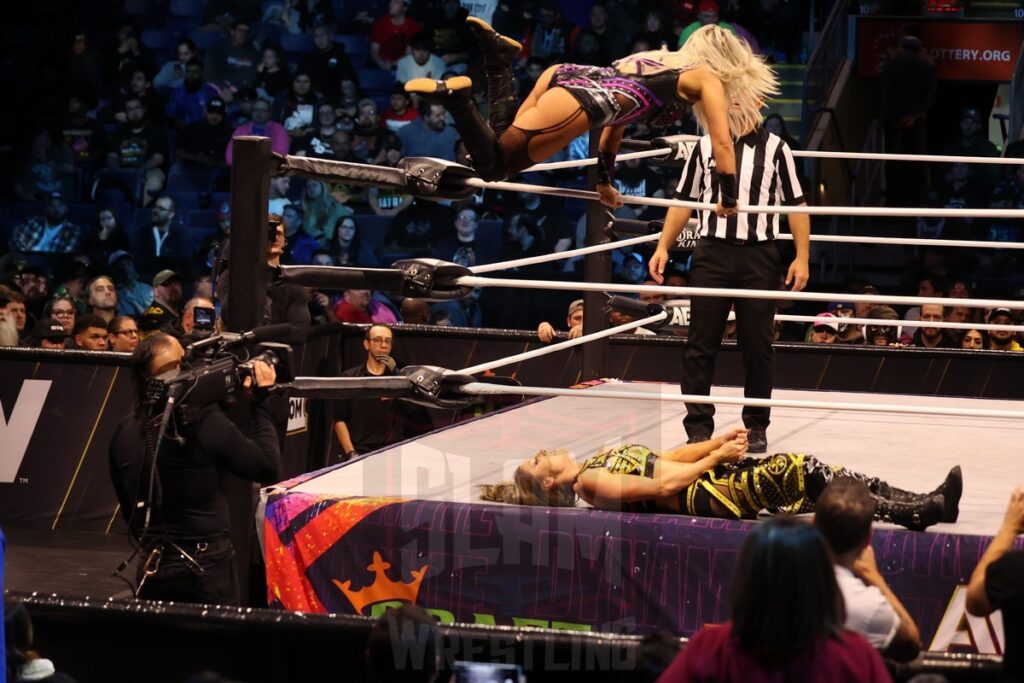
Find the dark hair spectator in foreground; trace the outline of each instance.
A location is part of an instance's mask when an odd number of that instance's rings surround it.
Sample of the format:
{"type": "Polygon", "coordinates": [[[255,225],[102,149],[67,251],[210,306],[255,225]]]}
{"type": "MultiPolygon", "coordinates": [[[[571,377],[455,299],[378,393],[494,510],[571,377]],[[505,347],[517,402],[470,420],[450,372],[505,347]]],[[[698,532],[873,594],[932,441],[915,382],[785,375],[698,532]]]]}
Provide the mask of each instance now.
{"type": "Polygon", "coordinates": [[[865,636],[871,644],[893,659],[909,662],[919,654],[922,644],[918,627],[906,609],[887,585],[878,568],[873,550],[870,544],[875,504],[865,483],[853,479],[836,479],[825,488],[815,504],[815,525],[825,538],[834,556],[836,579],[845,603],[846,627],[865,636]]]}
{"type": "Polygon", "coordinates": [[[122,315],[114,318],[108,325],[108,339],[111,350],[121,352],[133,352],[140,342],[140,330],[134,318],[122,315]]]}
{"type": "Polygon", "coordinates": [[[728,681],[797,680],[822,683],[892,681],[880,656],[863,637],[841,627],[845,619],[842,595],[838,589],[827,545],[815,527],[793,518],[777,517],[760,524],[747,538],[739,554],[731,592],[732,620],[724,624],[707,626],[696,634],[661,677],[660,682],[716,680],[728,681]]]}
{"type": "Polygon", "coordinates": [[[1002,525],[972,573],[967,593],[966,606],[969,613],[976,616],[986,616],[1001,609],[1005,636],[1002,681],[1024,681],[1024,578],[1024,550],[1013,550],[1017,536],[1024,534],[1024,486],[1019,486],[1012,492],[1002,525]]]}
{"type": "Polygon", "coordinates": [[[35,650],[34,637],[34,630],[31,618],[24,604],[12,598],[4,598],[4,626],[6,659],[5,666],[5,680],[11,683],[18,683],[30,681],[41,683],[75,683],[75,679],[65,674],[56,671],[54,664],[51,660],[44,658],[35,650]]]}
{"type": "Polygon", "coordinates": [[[433,617],[422,608],[414,605],[403,605],[396,609],[388,609],[371,629],[366,645],[365,660],[368,683],[427,683],[435,680],[438,673],[441,649],[440,634],[433,617]]]}
{"type": "Polygon", "coordinates": [[[72,333],[74,347],[82,350],[103,351],[108,350],[108,322],[96,314],[88,313],[77,317],[72,333]]]}

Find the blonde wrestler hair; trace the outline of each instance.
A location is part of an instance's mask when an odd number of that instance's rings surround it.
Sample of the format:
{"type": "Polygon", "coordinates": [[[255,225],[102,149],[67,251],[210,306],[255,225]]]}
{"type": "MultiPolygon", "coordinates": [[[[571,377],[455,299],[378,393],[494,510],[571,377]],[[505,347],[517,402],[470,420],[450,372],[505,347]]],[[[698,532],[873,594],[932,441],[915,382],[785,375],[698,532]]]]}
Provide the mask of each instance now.
{"type": "MultiPolygon", "coordinates": [[[[746,42],[718,25],[710,24],[697,29],[679,50],[657,50],[638,53],[620,60],[616,65],[643,59],[659,62],[669,68],[685,70],[705,65],[722,81],[727,99],[732,103],[728,113],[730,132],[734,139],[746,134],[761,124],[763,120],[761,110],[766,99],[779,93],[778,77],[759,55],[754,54],[746,42]]],[[[702,103],[698,102],[693,107],[696,118],[704,132],[709,129],[702,103]]]]}
{"type": "Polygon", "coordinates": [[[571,487],[554,487],[549,490],[545,490],[541,483],[525,472],[522,467],[518,467],[513,477],[514,481],[480,485],[482,500],[520,505],[570,507],[575,505],[576,497],[571,487]]]}

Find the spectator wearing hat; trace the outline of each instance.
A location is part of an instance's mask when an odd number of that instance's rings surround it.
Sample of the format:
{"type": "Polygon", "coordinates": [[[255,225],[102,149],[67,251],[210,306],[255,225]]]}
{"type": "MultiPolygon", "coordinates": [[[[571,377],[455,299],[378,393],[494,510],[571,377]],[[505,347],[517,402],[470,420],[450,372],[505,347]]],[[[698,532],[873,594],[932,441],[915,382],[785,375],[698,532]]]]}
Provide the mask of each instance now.
{"type": "MultiPolygon", "coordinates": [[[[944,155],[991,157],[999,157],[999,152],[995,145],[988,139],[985,129],[986,120],[982,116],[977,108],[967,107],[961,113],[959,128],[959,133],[939,152],[944,155]]],[[[994,185],[998,174],[998,167],[986,164],[977,166],[976,178],[983,185],[990,187],[994,185]]],[[[952,172],[952,165],[945,165],[938,176],[940,180],[947,177],[952,172]]]]}
{"type": "Polygon", "coordinates": [[[227,164],[225,157],[226,150],[232,134],[232,129],[225,119],[226,107],[224,100],[218,96],[208,99],[203,116],[185,126],[178,137],[175,153],[175,164],[171,171],[186,171],[220,169],[226,168],[227,164]]]}
{"type": "Polygon", "coordinates": [[[408,53],[412,38],[422,30],[421,24],[407,15],[407,3],[403,0],[389,0],[387,14],[377,18],[372,25],[370,36],[370,58],[378,69],[394,70],[398,60],[408,53]]]}
{"type": "Polygon", "coordinates": [[[251,111],[251,120],[235,128],[232,134],[225,153],[226,162],[230,167],[233,162],[233,139],[242,136],[262,136],[270,138],[272,151],[277,154],[285,155],[289,153],[291,142],[287,132],[281,124],[271,119],[271,102],[265,98],[259,98],[253,104],[251,111]]]}
{"type": "MultiPolygon", "coordinates": [[[[869,345],[879,346],[902,345],[900,341],[900,326],[891,324],[879,325],[867,324],[865,328],[865,342],[869,345]]],[[[876,320],[899,321],[899,315],[894,309],[886,305],[875,304],[863,317],[876,320]]]]}
{"type": "Polygon", "coordinates": [[[31,252],[70,253],[77,249],[81,233],[80,229],[67,220],[67,205],[62,195],[57,191],[50,195],[44,208],[44,215],[33,217],[15,228],[9,240],[9,248],[14,251],[31,252]]]}
{"type": "Polygon", "coordinates": [[[36,323],[33,334],[34,344],[37,348],[52,349],[63,349],[70,335],[61,322],[51,318],[43,318],[36,323]]]}
{"type": "MultiPolygon", "coordinates": [[[[1024,349],[1014,338],[1014,332],[1009,330],[992,329],[988,331],[989,340],[989,344],[988,348],[992,350],[1011,351],[1024,351],[1024,349]]],[[[1016,325],[1013,313],[1009,308],[995,308],[989,314],[987,320],[988,324],[1009,325],[1016,325]]]]}
{"type": "Polygon", "coordinates": [[[833,344],[837,343],[839,331],[839,323],[838,319],[834,314],[827,312],[823,312],[818,314],[809,329],[807,339],[810,343],[823,344],[833,344]]]}
{"type": "Polygon", "coordinates": [[[133,317],[121,315],[114,318],[108,325],[108,339],[111,350],[121,352],[133,352],[140,342],[140,330],[138,325],[133,317]]]}
{"type": "Polygon", "coordinates": [[[827,307],[827,311],[836,317],[838,325],[838,333],[836,343],[843,344],[859,344],[864,342],[864,338],[862,332],[862,328],[857,325],[853,325],[843,322],[843,318],[854,317],[856,310],[855,304],[848,302],[832,302],[827,307]]]}
{"type": "Polygon", "coordinates": [[[411,51],[399,59],[396,66],[395,78],[399,87],[403,84],[415,78],[423,78],[440,79],[442,74],[449,68],[439,56],[432,53],[432,42],[429,32],[423,31],[413,36],[410,42],[411,51]]]}
{"type": "Polygon", "coordinates": [[[179,228],[177,226],[177,205],[175,200],[166,194],[156,199],[150,211],[150,223],[141,228],[138,238],[138,247],[136,251],[145,272],[152,272],[172,266],[176,266],[185,255],[179,228]]]}
{"type": "Polygon", "coordinates": [[[108,275],[98,275],[90,280],[86,288],[86,301],[88,308],[88,312],[103,319],[105,327],[117,315],[117,295],[114,281],[108,275]]]}
{"type": "MultiPolygon", "coordinates": [[[[584,310],[584,303],[583,299],[578,299],[571,302],[567,310],[566,325],[568,329],[568,338],[573,339],[582,335],[582,331],[584,310]]],[[[537,330],[538,339],[544,343],[548,343],[554,339],[556,335],[556,331],[550,323],[546,322],[541,322],[537,330]]]]}
{"type": "Polygon", "coordinates": [[[309,74],[314,89],[326,96],[332,97],[338,95],[341,78],[356,78],[356,72],[344,46],[333,42],[333,32],[330,25],[322,24],[314,27],[312,34],[315,49],[305,54],[300,62],[299,70],[309,74]]]}
{"type": "Polygon", "coordinates": [[[108,351],[108,322],[96,314],[86,314],[77,317],[72,333],[74,348],[95,351],[108,351]]]}
{"type": "Polygon", "coordinates": [[[153,280],[154,303],[159,305],[165,309],[175,318],[180,318],[181,312],[180,308],[183,296],[182,277],[173,270],[165,269],[156,274],[153,280]]]}
{"type": "Polygon", "coordinates": [[[647,276],[647,269],[645,261],[642,255],[636,251],[625,255],[621,265],[619,274],[617,279],[623,283],[632,284],[641,284],[647,276]]]}
{"type": "Polygon", "coordinates": [[[120,250],[112,253],[108,258],[108,266],[116,284],[117,302],[117,314],[140,317],[153,300],[153,289],[149,284],[140,281],[132,254],[127,251],[120,250]]]}

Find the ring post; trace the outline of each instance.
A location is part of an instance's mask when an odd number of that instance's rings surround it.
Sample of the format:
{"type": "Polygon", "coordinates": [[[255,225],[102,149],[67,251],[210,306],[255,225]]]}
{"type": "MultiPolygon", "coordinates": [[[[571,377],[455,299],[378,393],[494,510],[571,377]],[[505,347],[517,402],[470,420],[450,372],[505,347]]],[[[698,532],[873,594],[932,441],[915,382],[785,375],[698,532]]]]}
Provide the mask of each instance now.
{"type": "Polygon", "coordinates": [[[266,263],[267,245],[267,222],[272,151],[269,137],[241,136],[234,139],[231,191],[232,223],[229,256],[228,282],[230,295],[225,320],[227,331],[239,332],[260,326],[259,314],[262,309],[268,284],[266,263]]]}
{"type": "MultiPolygon", "coordinates": [[[[582,346],[581,381],[599,379],[606,374],[606,356],[608,349],[608,340],[604,337],[582,346]]],[[[584,296],[584,314],[583,331],[585,335],[596,333],[608,327],[603,311],[605,296],[600,292],[587,292],[584,296]]],[[[586,217],[587,228],[585,246],[591,246],[609,241],[605,229],[607,222],[605,207],[599,202],[593,201],[588,203],[586,217]]],[[[611,260],[609,251],[588,254],[584,258],[584,282],[609,282],[611,278],[611,260]]],[[[589,156],[596,157],[599,149],[599,131],[591,130],[589,136],[589,156]]],[[[589,166],[587,173],[587,181],[590,187],[597,187],[597,166],[589,166]]]]}

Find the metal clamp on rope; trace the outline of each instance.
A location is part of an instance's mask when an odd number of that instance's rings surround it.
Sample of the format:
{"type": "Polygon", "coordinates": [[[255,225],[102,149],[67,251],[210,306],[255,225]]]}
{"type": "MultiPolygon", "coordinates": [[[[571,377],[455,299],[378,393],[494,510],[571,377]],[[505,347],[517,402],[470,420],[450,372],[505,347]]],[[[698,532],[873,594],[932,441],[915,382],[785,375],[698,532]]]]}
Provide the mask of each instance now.
{"type": "Polygon", "coordinates": [[[413,396],[403,399],[417,404],[448,409],[457,409],[471,405],[477,401],[475,397],[458,393],[458,388],[474,381],[473,377],[454,373],[444,368],[433,366],[418,365],[403,367],[400,372],[413,384],[413,396]]]}
{"type": "Polygon", "coordinates": [[[464,199],[473,195],[477,190],[466,183],[466,179],[478,177],[476,173],[468,167],[444,160],[425,157],[407,157],[400,160],[396,166],[407,174],[407,191],[415,197],[430,200],[453,199],[464,199]]]}
{"type": "Polygon", "coordinates": [[[392,267],[403,273],[405,279],[402,288],[402,295],[428,301],[445,301],[463,298],[472,291],[472,287],[457,284],[456,280],[464,276],[471,276],[472,272],[464,266],[432,258],[419,258],[396,261],[392,267]]]}
{"type": "MultiPolygon", "coordinates": [[[[636,319],[650,317],[665,312],[665,307],[656,303],[647,303],[628,297],[615,295],[608,297],[603,310],[607,314],[613,310],[636,319]]],[[[662,328],[669,319],[666,315],[664,319],[644,325],[650,328],[662,328]]]]}

